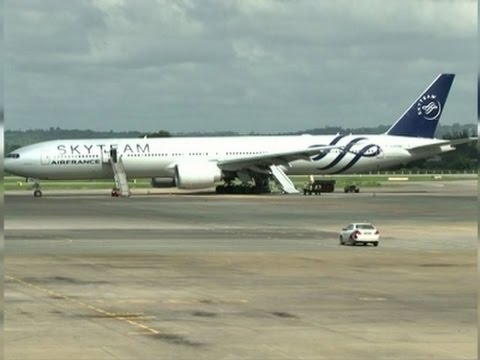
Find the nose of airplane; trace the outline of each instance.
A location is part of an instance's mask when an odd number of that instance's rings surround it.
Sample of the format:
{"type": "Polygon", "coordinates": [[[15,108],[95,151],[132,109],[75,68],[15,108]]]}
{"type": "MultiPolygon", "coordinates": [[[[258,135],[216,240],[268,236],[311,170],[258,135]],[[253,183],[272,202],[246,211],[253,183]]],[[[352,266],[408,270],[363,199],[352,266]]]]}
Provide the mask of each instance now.
{"type": "Polygon", "coordinates": [[[4,171],[10,173],[12,173],[13,168],[12,167],[12,159],[8,158],[4,158],[4,171]]]}
{"type": "Polygon", "coordinates": [[[25,165],[34,164],[34,162],[29,159],[29,152],[22,149],[17,149],[4,157],[3,162],[3,168],[4,172],[7,172],[14,175],[21,176],[25,176],[25,172],[26,170],[25,165]]]}
{"type": "Polygon", "coordinates": [[[8,158],[4,158],[4,165],[3,163],[4,172],[10,173],[11,174],[18,175],[19,165],[18,161],[19,160],[10,158],[6,157],[8,158]]]}

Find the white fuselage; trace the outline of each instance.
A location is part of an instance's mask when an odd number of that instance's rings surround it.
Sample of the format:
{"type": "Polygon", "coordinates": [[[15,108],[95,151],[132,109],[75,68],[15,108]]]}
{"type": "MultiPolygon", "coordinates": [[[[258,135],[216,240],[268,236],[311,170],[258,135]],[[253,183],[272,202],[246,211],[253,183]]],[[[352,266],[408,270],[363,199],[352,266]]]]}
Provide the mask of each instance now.
{"type": "Polygon", "coordinates": [[[430,157],[443,151],[431,150],[413,156],[407,149],[440,143],[440,140],[432,139],[383,135],[331,135],[325,136],[302,135],[298,136],[257,136],[186,138],[103,139],[65,140],[49,141],[28,146],[15,151],[17,158],[5,158],[5,170],[16,175],[39,179],[83,179],[112,178],[113,174],[110,162],[110,149],[115,148],[129,178],[138,177],[173,177],[176,165],[183,163],[214,163],[225,160],[292,150],[323,145],[337,145],[343,147],[311,156],[309,160],[295,160],[284,166],[286,173],[290,175],[330,174],[345,173],[359,173],[380,170],[421,158],[430,157]]]}

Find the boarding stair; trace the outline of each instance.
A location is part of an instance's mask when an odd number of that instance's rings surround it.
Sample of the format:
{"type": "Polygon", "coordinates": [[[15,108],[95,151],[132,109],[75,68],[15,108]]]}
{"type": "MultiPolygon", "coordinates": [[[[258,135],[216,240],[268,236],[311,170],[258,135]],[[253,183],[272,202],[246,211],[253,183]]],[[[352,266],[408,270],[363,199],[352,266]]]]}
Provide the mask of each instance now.
{"type": "Polygon", "coordinates": [[[275,180],[286,194],[298,194],[299,192],[295,187],[293,183],[290,179],[280,167],[276,165],[270,165],[270,170],[275,180]]]}
{"type": "Polygon", "coordinates": [[[120,156],[120,158],[118,161],[114,161],[114,159],[110,159],[110,161],[112,168],[114,176],[115,185],[116,189],[118,189],[122,197],[126,197],[130,196],[130,192],[125,169],[125,168],[120,156]]]}

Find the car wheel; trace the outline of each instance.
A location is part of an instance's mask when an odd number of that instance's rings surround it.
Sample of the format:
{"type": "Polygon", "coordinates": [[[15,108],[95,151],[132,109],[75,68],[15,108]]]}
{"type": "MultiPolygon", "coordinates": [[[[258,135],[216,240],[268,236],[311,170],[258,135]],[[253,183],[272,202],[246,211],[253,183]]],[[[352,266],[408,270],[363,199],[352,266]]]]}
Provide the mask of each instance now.
{"type": "Polygon", "coordinates": [[[373,246],[378,246],[378,242],[373,242],[373,246]]]}

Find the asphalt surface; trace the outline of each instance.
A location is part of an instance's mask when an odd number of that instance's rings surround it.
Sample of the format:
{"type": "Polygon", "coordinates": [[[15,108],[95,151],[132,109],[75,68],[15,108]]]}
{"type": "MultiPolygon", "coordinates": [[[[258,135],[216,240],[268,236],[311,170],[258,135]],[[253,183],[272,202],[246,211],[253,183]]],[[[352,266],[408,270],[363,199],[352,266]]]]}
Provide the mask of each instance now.
{"type": "Polygon", "coordinates": [[[45,192],[44,197],[37,200],[25,193],[6,194],[5,319],[5,357],[12,359],[293,359],[477,359],[477,186],[475,181],[408,184],[374,189],[358,194],[324,194],[320,196],[241,196],[160,192],[155,195],[143,195],[139,192],[129,199],[110,198],[107,193],[45,192]],[[354,221],[372,221],[381,231],[380,247],[338,246],[338,233],[343,226],[354,221]]]}

